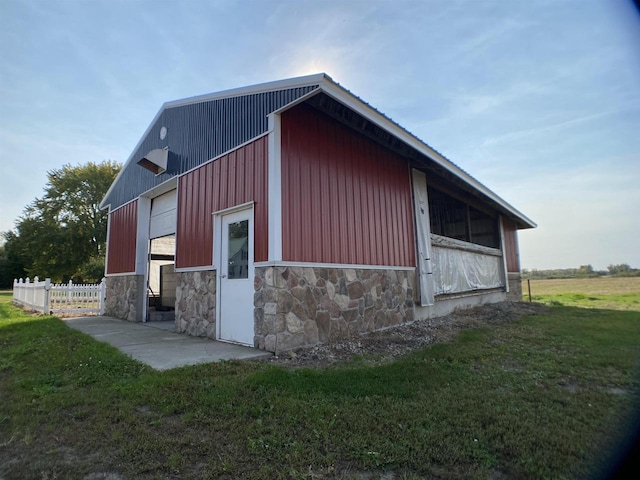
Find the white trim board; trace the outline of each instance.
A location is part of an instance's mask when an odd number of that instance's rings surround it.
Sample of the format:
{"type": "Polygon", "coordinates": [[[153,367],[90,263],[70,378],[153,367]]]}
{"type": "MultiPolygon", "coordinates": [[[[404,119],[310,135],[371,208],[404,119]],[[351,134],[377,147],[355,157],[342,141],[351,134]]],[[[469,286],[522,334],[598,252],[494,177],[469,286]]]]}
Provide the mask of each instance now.
{"type": "Polygon", "coordinates": [[[507,266],[506,249],[504,231],[504,226],[503,217],[501,214],[499,217],[500,243],[501,245],[502,255],[503,271],[504,277],[505,291],[509,292],[508,270],[507,266]]]}
{"type": "Polygon", "coordinates": [[[265,132],[260,134],[235,147],[224,152],[196,166],[186,171],[175,176],[174,178],[182,177],[186,175],[219,159],[252,143],[269,134],[269,130],[265,132]]]}
{"type": "Polygon", "coordinates": [[[187,267],[183,267],[179,268],[175,267],[174,270],[177,273],[193,272],[198,271],[215,271],[217,270],[216,266],[212,265],[206,265],[208,266],[187,267]]]}
{"type": "Polygon", "coordinates": [[[268,118],[269,124],[268,153],[268,202],[268,254],[267,258],[271,261],[282,261],[282,178],[281,155],[281,118],[279,114],[271,114],[268,118]]]}
{"type": "MultiPolygon", "coordinates": [[[[113,210],[109,209],[108,214],[110,215],[120,209],[133,202],[137,201],[139,197],[137,197],[121,205],[115,209],[113,210]]],[[[109,205],[110,207],[110,204],[109,205]]]]}
{"type": "Polygon", "coordinates": [[[252,208],[255,203],[254,201],[250,201],[242,204],[240,204],[229,207],[212,212],[212,215],[223,215],[243,210],[250,208],[252,208]]]}
{"type": "Polygon", "coordinates": [[[397,266],[371,265],[355,264],[344,264],[322,263],[305,262],[283,261],[267,261],[265,262],[255,262],[254,267],[290,267],[313,268],[326,268],[349,269],[362,269],[385,270],[400,270],[413,271],[417,267],[397,266]]]}
{"type": "Polygon", "coordinates": [[[178,175],[175,175],[156,186],[140,194],[139,197],[143,197],[154,198],[177,188],[177,183],[178,175]]]}
{"type": "Polygon", "coordinates": [[[111,212],[107,212],[107,231],[105,245],[105,260],[104,265],[103,276],[107,276],[108,265],[109,255],[109,250],[108,246],[110,239],[110,234],[112,221],[111,212]]]}
{"type": "Polygon", "coordinates": [[[150,224],[151,198],[147,197],[139,197],[137,217],[137,225],[136,264],[136,273],[143,276],[143,286],[142,321],[147,322],[148,302],[148,283],[149,279],[148,264],[149,260],[150,224]]]}

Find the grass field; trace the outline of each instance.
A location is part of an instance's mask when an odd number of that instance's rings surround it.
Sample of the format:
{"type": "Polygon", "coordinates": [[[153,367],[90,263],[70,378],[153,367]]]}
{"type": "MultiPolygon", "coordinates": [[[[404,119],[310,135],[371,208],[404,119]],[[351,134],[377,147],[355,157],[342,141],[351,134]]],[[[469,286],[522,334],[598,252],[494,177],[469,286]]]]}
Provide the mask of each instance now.
{"type": "Polygon", "coordinates": [[[639,391],[640,314],[633,311],[585,309],[561,306],[551,308],[548,314],[526,317],[506,325],[464,331],[453,343],[434,345],[390,363],[373,365],[360,361],[325,369],[288,369],[266,364],[227,362],[157,372],[66,326],[57,317],[31,317],[11,306],[7,295],[0,297],[0,479],[100,478],[245,478],[266,479],[289,478],[380,478],[391,471],[396,479],[431,478],[588,478],[611,462],[611,452],[629,423],[639,391]]]}
{"type": "MultiPolygon", "coordinates": [[[[598,277],[596,278],[570,279],[536,279],[530,281],[533,301],[556,305],[576,306],[587,308],[599,308],[640,311],[640,277],[598,277]]],[[[528,301],[528,287],[526,279],[522,284],[524,298],[528,301]]]]}

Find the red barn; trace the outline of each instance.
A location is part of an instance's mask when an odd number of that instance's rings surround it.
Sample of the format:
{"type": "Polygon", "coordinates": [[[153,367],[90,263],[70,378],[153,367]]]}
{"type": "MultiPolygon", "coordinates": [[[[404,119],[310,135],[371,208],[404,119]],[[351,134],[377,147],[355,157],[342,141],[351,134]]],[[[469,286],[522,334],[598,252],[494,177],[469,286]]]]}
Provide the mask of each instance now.
{"type": "Polygon", "coordinates": [[[175,317],[177,331],[278,351],[339,339],[354,334],[448,313],[456,308],[520,297],[517,229],[536,227],[531,220],[435,150],[322,73],[166,103],[157,114],[104,199],[101,207],[110,209],[106,267],[108,315],[139,322],[160,315],[175,317]]]}

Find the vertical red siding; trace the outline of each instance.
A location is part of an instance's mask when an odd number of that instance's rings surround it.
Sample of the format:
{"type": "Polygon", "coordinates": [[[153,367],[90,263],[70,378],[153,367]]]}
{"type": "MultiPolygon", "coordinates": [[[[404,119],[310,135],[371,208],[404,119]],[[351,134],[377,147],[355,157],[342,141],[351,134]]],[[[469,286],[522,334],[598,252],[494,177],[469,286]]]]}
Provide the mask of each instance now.
{"type": "Polygon", "coordinates": [[[137,221],[138,202],[135,200],[109,213],[109,229],[107,265],[107,274],[127,273],[131,273],[135,272],[136,255],[137,221]]]}
{"type": "Polygon", "coordinates": [[[504,244],[503,246],[505,253],[507,268],[507,272],[520,272],[519,256],[519,252],[517,236],[517,229],[515,224],[503,218],[503,232],[504,244]]]}
{"type": "Polygon", "coordinates": [[[255,261],[266,261],[268,257],[268,234],[267,169],[268,147],[267,136],[261,138],[180,177],[178,185],[178,226],[176,236],[176,268],[183,268],[209,266],[213,264],[213,212],[251,201],[255,202],[254,209],[255,261]]]}
{"type": "Polygon", "coordinates": [[[282,134],[282,170],[283,260],[306,262],[400,266],[415,266],[415,251],[410,178],[407,162],[399,156],[303,103],[283,113],[281,118],[282,134]]]}

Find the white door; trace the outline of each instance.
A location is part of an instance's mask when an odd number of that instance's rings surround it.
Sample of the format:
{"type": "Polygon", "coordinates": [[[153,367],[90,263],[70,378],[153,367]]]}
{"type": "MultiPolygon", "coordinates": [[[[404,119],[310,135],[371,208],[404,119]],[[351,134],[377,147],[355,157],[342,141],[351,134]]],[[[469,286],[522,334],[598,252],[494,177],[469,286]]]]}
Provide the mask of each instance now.
{"type": "Polygon", "coordinates": [[[254,265],[253,210],[248,210],[229,214],[222,217],[221,260],[218,271],[220,279],[219,312],[219,339],[226,341],[254,346],[254,316],[253,312],[254,280],[254,265]]]}
{"type": "Polygon", "coordinates": [[[177,188],[152,199],[149,230],[151,239],[173,234],[176,232],[177,188]]]}

